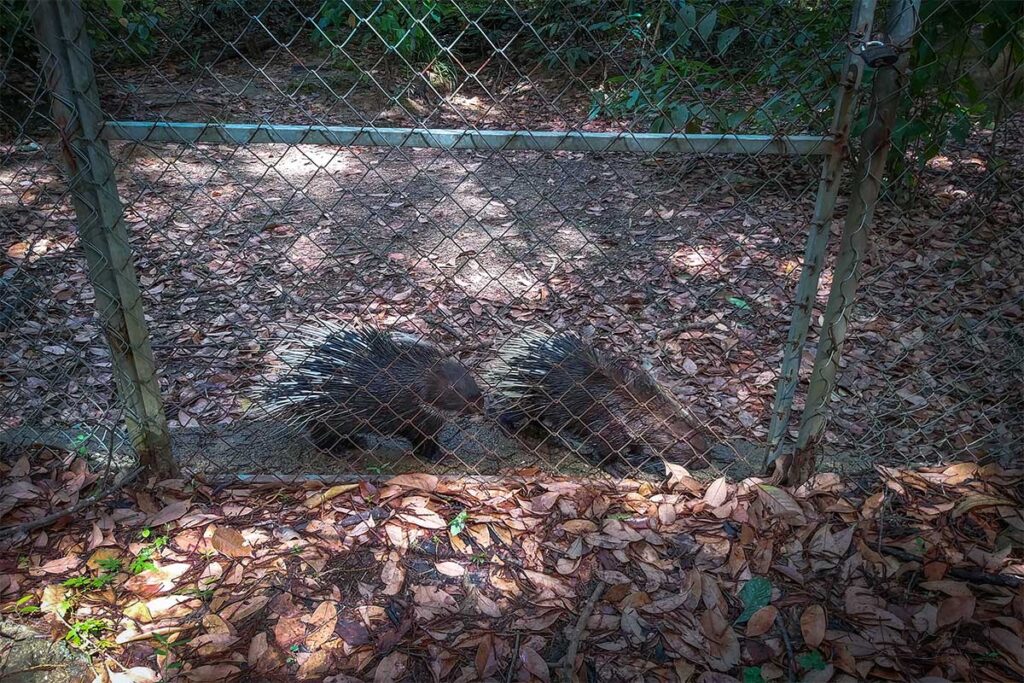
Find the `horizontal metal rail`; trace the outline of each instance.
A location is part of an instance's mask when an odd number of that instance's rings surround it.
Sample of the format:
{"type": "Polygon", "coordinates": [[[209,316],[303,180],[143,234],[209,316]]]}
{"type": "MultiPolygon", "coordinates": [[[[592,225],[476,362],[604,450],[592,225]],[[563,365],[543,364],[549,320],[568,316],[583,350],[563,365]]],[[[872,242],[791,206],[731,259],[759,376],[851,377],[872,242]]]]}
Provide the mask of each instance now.
{"type": "Polygon", "coordinates": [[[393,128],[256,124],[214,124],[190,122],[161,122],[109,121],[104,124],[102,137],[108,140],[161,143],[260,144],[319,145],[454,149],[489,151],[506,150],[606,152],[678,154],[726,154],[803,156],[828,154],[834,145],[830,136],[804,135],[778,136],[756,135],[655,133],[563,131],[515,131],[415,128],[393,128]]]}

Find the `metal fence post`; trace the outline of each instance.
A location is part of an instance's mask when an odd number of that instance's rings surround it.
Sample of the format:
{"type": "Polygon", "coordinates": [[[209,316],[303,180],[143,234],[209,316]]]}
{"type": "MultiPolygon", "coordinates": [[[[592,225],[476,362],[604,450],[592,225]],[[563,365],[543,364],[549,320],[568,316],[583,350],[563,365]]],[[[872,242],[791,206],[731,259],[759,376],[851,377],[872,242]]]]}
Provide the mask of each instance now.
{"type": "Polygon", "coordinates": [[[850,206],[844,225],[830,293],[824,316],[821,335],[809,384],[807,400],[793,457],[785,466],[784,479],[791,484],[804,481],[814,473],[816,462],[816,447],[824,431],[829,399],[834,389],[844,340],[853,313],[862,260],[868,244],[868,230],[880,192],[887,157],[891,144],[891,134],[907,79],[910,57],[909,51],[918,23],[920,0],[897,0],[892,7],[888,30],[890,46],[899,52],[894,64],[876,70],[872,91],[868,125],[861,136],[862,151],[855,176],[850,206]]]}
{"type": "MultiPolygon", "coordinates": [[[[828,241],[829,230],[842,178],[842,168],[849,151],[849,135],[852,122],[856,97],[864,69],[863,61],[851,48],[843,65],[841,81],[837,87],[835,111],[830,133],[833,140],[832,151],[824,158],[799,281],[796,291],[792,318],[784,350],[779,380],[772,410],[764,469],[778,458],[784,445],[783,441],[790,419],[803,350],[807,337],[828,241]]],[[[871,36],[876,0],[861,0],[853,5],[849,40],[861,43],[871,36]]]]}
{"type": "Polygon", "coordinates": [[[176,475],[178,468],[171,454],[168,429],[132,255],[108,145],[100,136],[103,120],[84,17],[77,0],[33,0],[30,5],[41,52],[42,71],[51,97],[51,112],[78,222],[78,235],[86,256],[100,321],[111,351],[119,396],[124,406],[128,431],[146,474],[162,478],[176,475]]]}

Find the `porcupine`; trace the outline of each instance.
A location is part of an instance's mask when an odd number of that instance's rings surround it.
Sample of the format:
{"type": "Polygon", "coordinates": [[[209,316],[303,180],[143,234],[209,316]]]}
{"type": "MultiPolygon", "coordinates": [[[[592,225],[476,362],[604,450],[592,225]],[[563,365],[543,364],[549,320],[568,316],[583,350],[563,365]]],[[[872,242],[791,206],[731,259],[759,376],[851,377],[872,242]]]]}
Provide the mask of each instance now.
{"type": "Polygon", "coordinates": [[[369,327],[331,325],[300,327],[296,343],[278,354],[291,370],[265,391],[260,402],[269,413],[284,416],[290,423],[308,427],[315,444],[325,450],[357,446],[359,437],[365,434],[406,437],[412,444],[416,455],[428,460],[434,460],[440,452],[436,437],[446,421],[441,411],[465,413],[482,412],[483,400],[481,390],[469,370],[461,363],[445,354],[433,344],[414,335],[369,327]]]}
{"type": "Polygon", "coordinates": [[[704,436],[682,405],[647,372],[626,360],[607,357],[574,332],[526,331],[508,343],[488,370],[486,378],[496,393],[488,412],[497,414],[498,422],[507,433],[515,435],[527,424],[540,428],[556,438],[562,430],[581,439],[593,460],[603,468],[619,471],[623,461],[633,467],[639,467],[653,454],[675,463],[705,466],[699,458],[709,450],[704,436]]]}

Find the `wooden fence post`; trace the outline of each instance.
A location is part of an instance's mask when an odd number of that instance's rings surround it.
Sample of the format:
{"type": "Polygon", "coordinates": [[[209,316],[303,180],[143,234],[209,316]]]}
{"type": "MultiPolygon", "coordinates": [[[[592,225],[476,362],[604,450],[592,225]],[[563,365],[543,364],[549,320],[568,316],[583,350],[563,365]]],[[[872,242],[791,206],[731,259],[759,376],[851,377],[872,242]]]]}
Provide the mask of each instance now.
{"type": "MultiPolygon", "coordinates": [[[[809,228],[802,269],[796,292],[792,318],[784,351],[772,412],[764,464],[765,471],[781,455],[791,415],[793,399],[797,388],[802,355],[810,326],[821,274],[824,263],[831,223],[843,176],[842,170],[849,153],[850,133],[855,111],[855,106],[864,68],[863,61],[851,48],[842,67],[840,82],[836,88],[835,111],[830,133],[833,139],[833,148],[822,164],[814,211],[809,228]]],[[[849,34],[851,39],[866,42],[871,38],[876,0],[860,0],[854,4],[849,34]]]]}
{"type": "Polygon", "coordinates": [[[145,474],[159,478],[176,477],[178,469],[171,452],[169,435],[139,287],[108,145],[100,136],[103,119],[84,16],[77,0],[31,0],[30,6],[41,55],[42,73],[51,96],[52,122],[57,129],[60,150],[78,222],[78,234],[87,262],[99,318],[113,357],[115,379],[129,434],[145,474]]]}
{"type": "Polygon", "coordinates": [[[908,80],[911,44],[918,27],[920,0],[894,0],[891,7],[888,34],[889,44],[897,54],[893,63],[879,67],[874,76],[868,124],[861,136],[861,152],[854,178],[852,196],[844,224],[829,297],[823,317],[822,329],[808,388],[808,393],[793,457],[784,467],[783,480],[790,484],[802,483],[815,473],[818,447],[825,428],[830,399],[835,388],[842,350],[847,330],[852,319],[862,262],[868,245],[868,231],[881,190],[886,163],[899,104],[908,80]]]}

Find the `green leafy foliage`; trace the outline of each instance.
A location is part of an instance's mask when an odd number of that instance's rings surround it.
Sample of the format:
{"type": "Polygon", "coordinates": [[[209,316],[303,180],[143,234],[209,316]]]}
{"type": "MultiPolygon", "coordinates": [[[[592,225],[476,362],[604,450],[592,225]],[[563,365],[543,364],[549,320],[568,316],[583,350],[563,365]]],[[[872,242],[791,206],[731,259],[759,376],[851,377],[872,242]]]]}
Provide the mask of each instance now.
{"type": "Polygon", "coordinates": [[[744,667],[742,671],[743,679],[742,677],[743,683],[764,683],[764,679],[760,667],[744,667]]]}
{"type": "Polygon", "coordinates": [[[62,582],[62,586],[81,591],[92,591],[101,590],[112,584],[117,577],[117,573],[122,570],[122,563],[120,559],[114,558],[101,558],[96,562],[102,572],[95,576],[78,576],[69,578],[62,582]]]}
{"type": "Polygon", "coordinates": [[[97,560],[97,564],[102,571],[109,573],[116,573],[122,570],[122,561],[118,558],[101,558],[97,560]]]}
{"type": "Polygon", "coordinates": [[[147,546],[142,548],[136,557],[129,563],[129,571],[133,574],[139,574],[145,571],[151,570],[156,568],[152,560],[155,549],[151,546],[147,546]]]}
{"type": "Polygon", "coordinates": [[[778,3],[755,0],[723,4],[714,0],[682,0],[670,3],[649,3],[643,13],[632,15],[635,22],[634,32],[643,37],[630,52],[632,67],[625,73],[610,77],[593,94],[592,115],[629,116],[648,121],[654,132],[778,132],[789,129],[824,128],[832,87],[837,81],[836,68],[846,50],[842,43],[851,5],[845,1],[823,13],[811,2],[778,3]]]}
{"type": "Polygon", "coordinates": [[[167,17],[166,7],[157,0],[83,0],[82,6],[86,16],[86,23],[90,36],[100,52],[111,52],[116,59],[130,59],[150,56],[155,52],[161,24],[167,17]]]}
{"type": "Polygon", "coordinates": [[[450,533],[455,536],[457,536],[465,530],[467,520],[469,516],[467,510],[462,510],[450,521],[448,525],[450,533]]]}
{"type": "Polygon", "coordinates": [[[169,540],[167,536],[152,536],[153,531],[147,528],[140,531],[140,537],[144,539],[152,539],[150,543],[142,548],[129,564],[127,569],[133,574],[138,574],[156,568],[155,563],[151,560],[162,548],[166,546],[169,540]]]}
{"type": "MultiPolygon", "coordinates": [[[[179,638],[172,641],[168,636],[156,633],[152,635],[154,641],[158,644],[153,650],[157,655],[166,656],[173,653],[176,648],[180,648],[190,642],[193,638],[179,638]]],[[[167,667],[170,669],[177,669],[182,666],[182,662],[174,662],[167,667]]]]}
{"type": "Polygon", "coordinates": [[[751,616],[760,609],[768,605],[771,599],[772,585],[770,581],[762,577],[755,577],[744,584],[740,591],[739,596],[744,606],[744,610],[737,620],[736,624],[742,624],[749,620],[751,616]]]}
{"type": "Polygon", "coordinates": [[[95,647],[103,648],[111,645],[107,641],[100,639],[101,634],[110,628],[108,623],[104,620],[96,618],[90,618],[71,624],[65,636],[65,640],[76,647],[85,649],[95,647]]]}
{"type": "Polygon", "coordinates": [[[84,576],[80,576],[72,577],[62,582],[63,586],[74,589],[87,591],[100,590],[106,587],[112,583],[117,576],[114,574],[105,573],[94,577],[84,576]]]}
{"type": "Polygon", "coordinates": [[[797,658],[798,663],[804,670],[824,670],[827,666],[827,662],[819,651],[815,650],[808,653],[800,654],[797,658]]]}
{"type": "MultiPolygon", "coordinates": [[[[1016,0],[962,0],[952,3],[941,0],[923,0],[921,8],[921,23],[911,54],[911,75],[892,138],[892,150],[888,163],[889,177],[897,182],[897,193],[906,195],[913,190],[916,174],[905,171],[921,168],[940,153],[949,142],[963,143],[974,129],[998,125],[1009,109],[1020,105],[1024,97],[1024,78],[1016,77],[1024,63],[1024,4],[1016,0]]],[[[867,126],[866,113],[855,128],[855,133],[867,126]]]]}
{"type": "MultiPolygon", "coordinates": [[[[441,51],[438,42],[433,36],[433,32],[440,30],[444,15],[436,0],[420,0],[416,2],[406,2],[402,0],[325,0],[317,21],[319,43],[328,47],[346,46],[352,43],[373,46],[414,65],[421,65],[433,61],[441,51]]],[[[449,14],[457,8],[448,8],[449,14]]]]}
{"type": "Polygon", "coordinates": [[[18,599],[18,600],[15,604],[15,611],[20,614],[26,614],[24,615],[33,614],[38,612],[42,609],[37,605],[28,604],[35,599],[35,595],[26,595],[18,599]]]}

